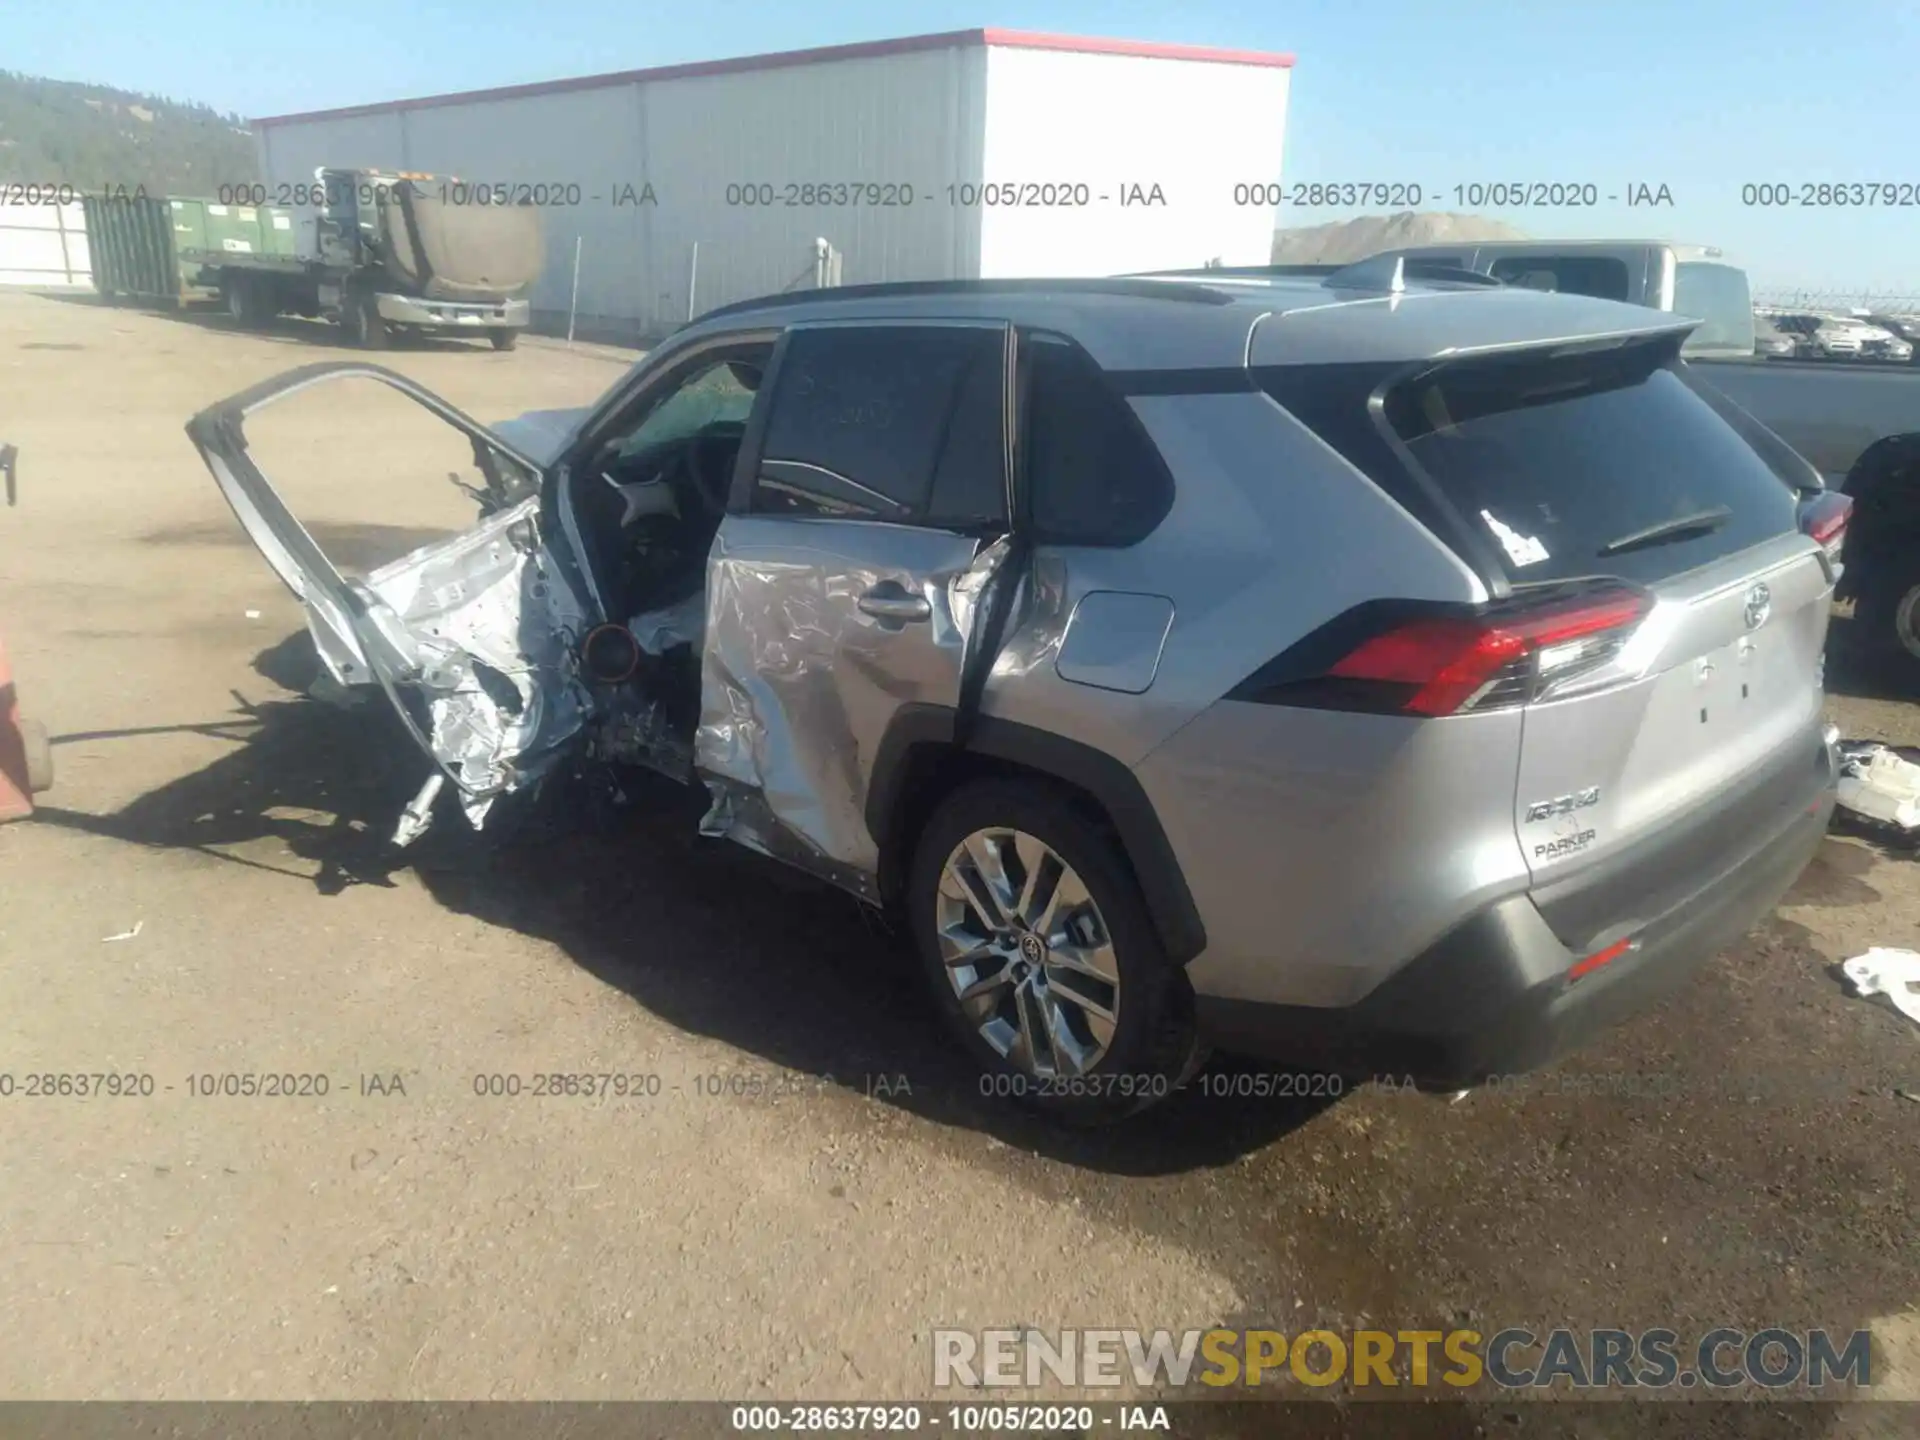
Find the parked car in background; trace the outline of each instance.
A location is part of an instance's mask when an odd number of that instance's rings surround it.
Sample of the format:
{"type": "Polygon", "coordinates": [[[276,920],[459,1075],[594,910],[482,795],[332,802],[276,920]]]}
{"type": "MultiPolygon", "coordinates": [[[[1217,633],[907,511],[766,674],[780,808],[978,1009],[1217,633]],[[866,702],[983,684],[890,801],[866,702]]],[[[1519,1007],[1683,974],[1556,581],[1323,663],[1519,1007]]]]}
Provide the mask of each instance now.
{"type": "Polygon", "coordinates": [[[658,347],[562,435],[553,415],[490,431],[398,374],[364,365],[309,366],[213,405],[187,428],[248,534],[304,605],[334,680],[386,694],[420,745],[429,777],[401,827],[417,831],[442,789],[472,823],[571,756],[655,768],[706,791],[703,830],[787,861],[903,918],[936,1006],[1001,1092],[1089,1121],[1160,1100],[1217,1044],[1311,1071],[1393,1075],[1448,1089],[1537,1064],[1651,1001],[1768,911],[1822,839],[1837,780],[1823,726],[1820,659],[1834,577],[1830,554],[1798,526],[1795,494],[1678,359],[1693,325],[1634,306],[1512,289],[1471,277],[1421,285],[1392,263],[1287,279],[988,281],[861,286],[767,298],[713,310],[658,347]],[[348,581],[286,508],[246,444],[250,418],[285,395],[344,374],[378,378],[426,406],[474,449],[485,516],[474,531],[348,581]]]}
{"type": "Polygon", "coordinates": [[[1801,338],[1804,356],[1811,359],[1848,360],[1862,358],[1871,340],[1894,337],[1850,317],[1824,313],[1796,313],[1781,317],[1780,324],[1801,338]]]}
{"type": "Polygon", "coordinates": [[[1754,319],[1755,341],[1755,354],[1762,357],[1779,359],[1794,358],[1802,352],[1798,337],[1780,329],[1774,323],[1775,317],[1756,313],[1754,319]]]}
{"type": "Polygon", "coordinates": [[[1908,364],[1912,359],[1915,350],[1911,343],[1883,327],[1877,325],[1872,327],[1880,334],[1863,342],[1862,358],[1896,364],[1908,364]]]}
{"type": "Polygon", "coordinates": [[[1889,331],[1910,347],[1907,363],[1913,363],[1913,347],[1920,347],[1920,315],[1908,314],[1880,313],[1876,312],[1867,316],[1871,323],[1889,331]]]}
{"type": "Polygon", "coordinates": [[[1770,324],[1781,333],[1791,338],[1794,344],[1796,358],[1804,360],[1817,360],[1823,358],[1815,343],[1814,337],[1820,323],[1819,316],[1804,312],[1776,311],[1769,316],[1770,324]]]}

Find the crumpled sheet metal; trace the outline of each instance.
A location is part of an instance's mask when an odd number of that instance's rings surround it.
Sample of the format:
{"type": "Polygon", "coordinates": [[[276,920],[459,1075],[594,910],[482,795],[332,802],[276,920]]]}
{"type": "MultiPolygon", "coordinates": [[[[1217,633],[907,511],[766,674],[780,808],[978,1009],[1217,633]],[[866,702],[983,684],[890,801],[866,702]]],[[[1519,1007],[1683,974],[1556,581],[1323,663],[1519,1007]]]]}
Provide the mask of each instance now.
{"type": "MultiPolygon", "coordinates": [[[[786,561],[752,549],[729,555],[722,544],[709,564],[702,670],[702,713],[695,739],[695,757],[715,800],[700,829],[791,860],[840,883],[878,870],[878,855],[862,809],[871,754],[862,754],[862,735],[870,746],[894,708],[914,698],[915,677],[877,673],[866,663],[861,634],[881,623],[857,611],[857,598],[899,570],[856,566],[838,555],[824,582],[818,555],[786,561]],[[887,716],[855,712],[877,694],[887,716]]],[[[948,659],[947,670],[956,676],[980,589],[1006,548],[991,546],[959,568],[929,579],[921,590],[933,608],[929,619],[906,628],[948,659]]]]}
{"type": "Polygon", "coordinates": [[[809,643],[797,643],[804,632],[822,629],[821,609],[811,592],[819,586],[819,568],[805,563],[718,558],[708,568],[706,643],[702,655],[702,713],[695,739],[696,764],[709,775],[715,802],[701,825],[701,834],[732,838],[764,852],[772,844],[763,824],[768,817],[808,838],[813,849],[832,853],[836,846],[858,848],[855,839],[828,821],[822,791],[844,787],[847,777],[825,778],[810,771],[808,756],[852,758],[853,738],[846,715],[833,702],[839,693],[827,676],[816,676],[809,643]],[[759,793],[767,815],[749,824],[739,797],[759,793]],[[809,728],[807,753],[797,752],[791,727],[798,722],[809,728]]]}
{"type": "Polygon", "coordinates": [[[370,612],[382,648],[417,682],[428,703],[433,751],[455,774],[463,787],[462,809],[478,829],[497,795],[521,788],[546,771],[589,716],[589,697],[572,675],[572,648],[588,617],[550,563],[538,534],[536,497],[497,514],[463,537],[414,552],[370,574],[365,586],[384,603],[370,612]]]}

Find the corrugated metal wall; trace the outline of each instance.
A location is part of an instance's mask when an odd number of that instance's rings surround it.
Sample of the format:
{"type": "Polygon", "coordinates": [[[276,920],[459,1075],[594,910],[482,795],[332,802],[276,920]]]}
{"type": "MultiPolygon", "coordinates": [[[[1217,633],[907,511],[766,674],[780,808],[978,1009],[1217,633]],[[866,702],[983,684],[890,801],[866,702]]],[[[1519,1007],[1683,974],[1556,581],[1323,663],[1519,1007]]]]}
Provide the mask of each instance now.
{"type": "Polygon", "coordinates": [[[686,319],[694,246],[698,244],[697,310],[808,283],[816,237],[839,248],[843,284],[1010,274],[1109,274],[1134,268],[1266,261],[1274,211],[1232,204],[1234,182],[1274,182],[1280,175],[1289,71],[1277,66],[959,43],[952,46],[410,106],[368,115],[292,117],[260,126],[263,171],[273,183],[307,182],[318,165],[385,167],[547,187],[548,269],[533,295],[535,312],[565,321],[578,245],[581,334],[660,334],[686,319]],[[986,181],[1085,184],[1093,194],[1085,207],[998,205],[947,190],[986,181]],[[791,186],[878,186],[847,205],[790,205],[791,186]],[[1165,204],[1123,205],[1121,196],[1159,185],[1165,204]],[[737,186],[757,186],[770,204],[746,204],[737,186]]]}
{"type": "Polygon", "coordinates": [[[979,171],[986,51],[956,48],[446,104],[372,115],[279,122],[261,127],[262,171],[276,184],[305,182],[321,164],[384,167],[548,187],[548,268],[533,297],[536,311],[566,313],[577,241],[580,255],[579,308],[582,318],[660,332],[686,320],[694,244],[699,245],[695,305],[700,310],[807,282],[815,238],[825,238],[843,253],[843,284],[977,273],[979,216],[945,204],[946,182],[979,171]],[[884,187],[843,206],[788,205],[789,184],[899,186],[912,203],[887,205],[884,187]],[[740,186],[770,187],[773,204],[747,204],[740,186]]]}

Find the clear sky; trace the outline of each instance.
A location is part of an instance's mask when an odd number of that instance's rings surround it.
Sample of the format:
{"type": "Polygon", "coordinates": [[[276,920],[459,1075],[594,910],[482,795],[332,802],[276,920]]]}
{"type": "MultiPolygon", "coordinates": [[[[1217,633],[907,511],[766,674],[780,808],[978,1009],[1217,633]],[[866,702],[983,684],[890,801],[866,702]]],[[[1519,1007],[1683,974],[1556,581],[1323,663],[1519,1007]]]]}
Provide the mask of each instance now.
{"type": "MultiPolygon", "coordinates": [[[[878,4],[876,0],[713,0],[659,6],[614,0],[47,0],[0,0],[0,65],[26,73],[102,83],[263,115],[696,60],[984,26],[1282,51],[1297,55],[1285,148],[1285,181],[1418,182],[1430,188],[1479,181],[1594,183],[1604,200],[1599,210],[1489,211],[1537,235],[1645,235],[1722,245],[1764,285],[1920,292],[1920,202],[1899,208],[1758,208],[1742,204],[1743,183],[1889,182],[1920,201],[1920,6],[1909,0],[1478,0],[1446,5],[1426,0],[1108,0],[1004,0],[996,13],[952,0],[878,4]],[[1673,208],[1649,210],[1604,203],[1638,182],[1670,188],[1673,208]]],[[[1315,224],[1356,211],[1284,207],[1278,224],[1315,224]]],[[[1472,208],[1429,193],[1424,209],[1472,208]]]]}

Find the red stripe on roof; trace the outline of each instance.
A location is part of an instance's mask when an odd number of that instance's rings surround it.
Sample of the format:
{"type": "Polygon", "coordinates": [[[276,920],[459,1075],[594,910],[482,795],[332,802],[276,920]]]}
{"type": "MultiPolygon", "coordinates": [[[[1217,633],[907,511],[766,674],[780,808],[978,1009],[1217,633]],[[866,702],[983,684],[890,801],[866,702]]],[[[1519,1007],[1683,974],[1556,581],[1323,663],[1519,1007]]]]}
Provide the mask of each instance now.
{"type": "Polygon", "coordinates": [[[1179,44],[1070,36],[989,28],[980,32],[988,46],[1040,49],[1291,69],[1296,60],[1291,53],[1264,52],[1179,44]]]}
{"type": "Polygon", "coordinates": [[[1164,43],[1056,35],[1000,29],[972,29],[625,71],[258,118],[249,122],[256,127],[319,119],[341,119],[480,102],[566,93],[636,83],[738,73],[949,48],[991,46],[1288,68],[1294,64],[1294,55],[1164,43]]]}

